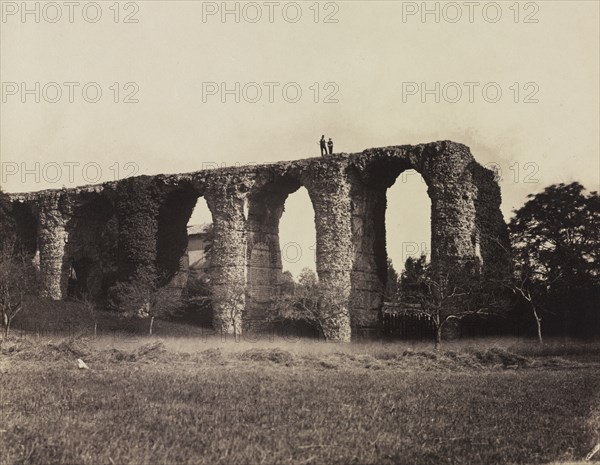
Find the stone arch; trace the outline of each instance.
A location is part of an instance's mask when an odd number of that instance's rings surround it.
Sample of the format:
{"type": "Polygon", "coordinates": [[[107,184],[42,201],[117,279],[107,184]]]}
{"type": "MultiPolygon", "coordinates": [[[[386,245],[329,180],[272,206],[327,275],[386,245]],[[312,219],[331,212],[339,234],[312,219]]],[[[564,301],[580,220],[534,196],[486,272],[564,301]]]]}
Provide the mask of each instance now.
{"type": "Polygon", "coordinates": [[[95,300],[101,298],[116,280],[117,269],[118,227],[114,205],[107,196],[97,192],[81,193],[73,207],[67,226],[69,233],[67,246],[65,255],[68,259],[68,275],[67,294],[74,296],[87,295],[95,300]]]}
{"type": "Polygon", "coordinates": [[[15,222],[16,230],[17,248],[21,250],[27,257],[33,260],[38,258],[38,238],[39,218],[36,206],[30,202],[14,201],[12,205],[11,215],[15,222]]]}
{"type": "Polygon", "coordinates": [[[166,194],[159,207],[157,242],[157,254],[156,258],[157,272],[162,285],[169,285],[181,289],[185,286],[186,279],[181,273],[183,266],[183,260],[188,244],[187,225],[198,200],[201,196],[201,192],[191,185],[183,183],[166,194]]]}
{"type": "MultiPolygon", "coordinates": [[[[208,296],[209,279],[206,273],[210,271],[211,264],[208,260],[203,266],[201,273],[192,272],[189,252],[190,242],[188,226],[197,207],[203,209],[201,204],[206,202],[206,207],[210,214],[210,222],[213,222],[213,214],[206,201],[204,185],[202,180],[191,178],[179,179],[167,188],[162,196],[158,215],[156,268],[159,285],[167,288],[166,291],[175,298],[192,293],[196,296],[208,296]]],[[[179,303],[187,318],[203,325],[209,325],[215,321],[214,308],[212,302],[204,305],[186,304],[185,300],[179,303]]]]}
{"type": "Polygon", "coordinates": [[[507,244],[507,237],[501,235],[505,225],[499,208],[500,204],[499,190],[496,183],[490,178],[491,173],[475,162],[468,148],[462,145],[448,142],[438,142],[421,146],[406,146],[368,150],[362,153],[367,156],[366,163],[357,170],[350,169],[353,180],[353,230],[357,232],[353,237],[355,256],[353,271],[353,321],[358,322],[358,326],[377,326],[386,280],[386,258],[385,227],[386,191],[406,169],[413,169],[420,173],[427,185],[427,192],[431,202],[431,261],[437,269],[451,269],[475,261],[480,248],[484,269],[494,267],[492,260],[498,256],[499,247],[491,248],[492,240],[484,240],[483,235],[493,235],[499,243],[507,244]]]}
{"type": "Polygon", "coordinates": [[[376,330],[380,324],[380,314],[383,303],[383,295],[387,280],[387,256],[386,227],[387,191],[404,171],[413,167],[409,160],[396,157],[381,157],[373,161],[365,170],[361,172],[351,169],[349,174],[352,181],[351,199],[352,225],[352,239],[354,254],[352,272],[352,289],[350,313],[353,327],[376,330]]]}
{"type": "Polygon", "coordinates": [[[59,300],[65,296],[71,255],[92,256],[97,252],[87,252],[87,236],[97,240],[101,224],[118,223],[117,254],[119,281],[131,280],[147,271],[173,273],[178,268],[188,218],[199,195],[204,197],[212,214],[214,237],[210,274],[215,330],[228,333],[241,331],[241,315],[245,307],[247,284],[252,290],[253,280],[247,280],[248,269],[264,262],[273,272],[265,281],[273,281],[281,260],[276,228],[286,197],[302,185],[307,189],[313,206],[317,239],[317,271],[319,280],[343,306],[326,330],[326,337],[337,340],[350,340],[350,321],[356,326],[377,326],[385,275],[385,191],[405,169],[416,169],[426,182],[431,203],[432,261],[441,267],[449,268],[474,259],[478,243],[485,271],[493,270],[509,243],[500,208],[500,190],[491,172],[476,163],[467,147],[447,140],[416,146],[399,146],[370,149],[358,154],[345,154],[252,167],[225,168],[178,175],[141,176],[95,186],[10,195],[13,201],[28,202],[35,207],[27,215],[30,228],[37,227],[37,238],[23,234],[30,250],[38,249],[42,286],[46,295],[59,300]],[[89,209],[95,216],[86,228],[80,224],[85,216],[83,204],[91,205],[96,202],[103,204],[89,209]],[[103,208],[107,201],[112,205],[116,220],[106,219],[103,208]],[[244,208],[248,200],[248,221],[244,208]]]}
{"type": "Polygon", "coordinates": [[[298,178],[289,174],[284,174],[271,177],[268,182],[259,182],[251,191],[248,196],[247,241],[247,290],[245,314],[247,326],[262,325],[266,317],[266,308],[271,297],[277,290],[281,282],[282,262],[279,232],[279,223],[285,208],[285,202],[289,195],[297,191],[302,185],[298,178]]]}

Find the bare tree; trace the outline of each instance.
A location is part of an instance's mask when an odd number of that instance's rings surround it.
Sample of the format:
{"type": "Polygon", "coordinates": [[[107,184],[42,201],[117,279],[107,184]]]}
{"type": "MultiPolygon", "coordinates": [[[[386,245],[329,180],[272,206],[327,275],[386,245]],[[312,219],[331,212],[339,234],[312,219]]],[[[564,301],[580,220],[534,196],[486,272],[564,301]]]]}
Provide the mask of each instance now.
{"type": "Polygon", "coordinates": [[[181,290],[167,286],[157,286],[156,281],[149,279],[140,278],[117,284],[119,297],[119,301],[116,306],[127,315],[145,318],[150,318],[149,335],[153,335],[153,327],[156,318],[175,316],[182,308],[181,290]]]}
{"type": "Polygon", "coordinates": [[[499,315],[504,303],[491,282],[486,280],[482,275],[477,262],[471,261],[464,264],[458,264],[450,270],[428,264],[425,268],[422,275],[418,278],[419,291],[411,297],[420,304],[420,308],[417,312],[426,317],[432,322],[435,330],[435,346],[437,350],[441,346],[444,328],[452,321],[459,321],[470,316],[495,316],[499,315]]]}
{"type": "Polygon", "coordinates": [[[35,277],[35,271],[32,265],[26,259],[15,252],[13,247],[2,247],[0,250],[0,310],[2,321],[3,335],[6,339],[9,335],[10,327],[13,320],[23,309],[25,304],[24,300],[26,295],[30,294],[35,294],[37,287],[35,277]]]}
{"type": "Polygon", "coordinates": [[[297,285],[290,291],[281,293],[271,299],[269,315],[268,320],[274,323],[282,323],[296,321],[304,322],[316,329],[323,338],[328,339],[336,338],[331,329],[337,326],[338,319],[348,317],[347,300],[344,296],[348,294],[342,289],[333,290],[318,282],[316,274],[306,267],[301,273],[297,285]]]}
{"type": "Polygon", "coordinates": [[[536,294],[533,290],[532,275],[523,269],[522,271],[514,271],[511,277],[503,282],[505,287],[518,296],[524,299],[529,305],[536,324],[536,331],[539,344],[543,344],[542,327],[542,318],[541,316],[543,309],[542,305],[538,301],[536,294]]]}
{"type": "Polygon", "coordinates": [[[422,283],[427,290],[419,295],[421,307],[421,313],[428,317],[433,324],[435,329],[435,346],[437,350],[440,346],[442,341],[442,335],[445,325],[452,319],[459,318],[458,310],[460,307],[459,299],[467,294],[465,291],[454,283],[449,272],[435,276],[428,275],[423,279],[422,283]]]}
{"type": "Polygon", "coordinates": [[[525,301],[529,307],[536,326],[536,333],[539,344],[543,344],[542,325],[543,314],[550,313],[542,303],[550,282],[541,268],[532,264],[526,253],[516,253],[505,246],[498,238],[487,236],[487,239],[494,243],[504,259],[497,262],[495,267],[492,271],[490,281],[503,288],[519,299],[525,301]]]}
{"type": "Polygon", "coordinates": [[[88,292],[80,294],[82,295],[74,300],[81,305],[93,321],[94,329],[94,337],[97,337],[98,318],[97,311],[97,304],[92,298],[88,292]]]}
{"type": "Polygon", "coordinates": [[[548,282],[545,278],[543,273],[526,259],[514,257],[506,247],[498,241],[492,238],[497,245],[509,259],[505,263],[501,262],[507,268],[503,270],[497,270],[495,281],[518,298],[523,299],[528,305],[536,325],[536,331],[538,342],[543,345],[542,324],[542,317],[544,313],[548,313],[548,311],[542,303],[547,286],[543,284],[548,282]]]}

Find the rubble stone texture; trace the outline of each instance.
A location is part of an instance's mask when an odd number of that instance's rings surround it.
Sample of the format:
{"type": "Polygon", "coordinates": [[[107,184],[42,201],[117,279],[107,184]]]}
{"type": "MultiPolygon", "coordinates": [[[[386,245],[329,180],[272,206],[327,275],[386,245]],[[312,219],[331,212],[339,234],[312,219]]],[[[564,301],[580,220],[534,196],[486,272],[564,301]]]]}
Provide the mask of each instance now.
{"type": "Polygon", "coordinates": [[[369,149],[364,152],[253,166],[207,170],[185,174],[143,176],[92,186],[11,195],[20,229],[39,264],[45,294],[55,299],[66,298],[69,271],[74,267],[95,294],[106,288],[106,278],[113,270],[118,282],[134,279],[141,270],[150,270],[164,277],[165,282],[177,274],[187,243],[186,226],[198,198],[204,197],[212,214],[215,234],[210,269],[215,329],[228,334],[240,334],[245,323],[252,324],[265,320],[269,300],[278,290],[282,269],[279,236],[279,223],[288,195],[303,187],[307,189],[314,209],[317,244],[317,272],[320,280],[338,305],[324,324],[326,337],[332,340],[349,341],[353,328],[378,328],[386,279],[386,192],[404,170],[413,169],[421,174],[427,185],[431,202],[432,262],[442,268],[452,268],[475,258],[479,249],[485,273],[498,273],[497,260],[508,247],[508,236],[500,208],[500,190],[492,172],[477,163],[466,146],[448,140],[414,146],[397,146],[369,149]]]}

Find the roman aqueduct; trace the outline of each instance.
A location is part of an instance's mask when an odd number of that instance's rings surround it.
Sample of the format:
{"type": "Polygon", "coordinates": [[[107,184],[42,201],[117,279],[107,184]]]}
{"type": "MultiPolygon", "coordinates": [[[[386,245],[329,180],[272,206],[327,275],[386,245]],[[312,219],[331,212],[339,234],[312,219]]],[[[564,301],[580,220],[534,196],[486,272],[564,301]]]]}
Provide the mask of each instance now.
{"type": "Polygon", "coordinates": [[[215,329],[227,333],[240,329],[244,321],[261,320],[267,299],[279,282],[282,270],[278,229],[286,198],[303,185],[307,190],[313,206],[316,235],[316,262],[319,281],[341,298],[346,309],[330,322],[329,338],[348,341],[353,327],[378,327],[386,278],[386,247],[385,236],[386,191],[403,171],[413,169],[420,173],[426,183],[431,203],[431,262],[451,268],[479,256],[485,270],[495,270],[494,264],[507,242],[506,226],[500,208],[501,194],[493,173],[476,162],[467,146],[447,141],[420,145],[375,148],[359,153],[243,167],[214,169],[185,174],[142,176],[91,186],[10,195],[21,240],[39,264],[43,293],[54,299],[65,299],[71,266],[87,281],[88,290],[95,294],[102,292],[102,278],[106,261],[113,259],[116,264],[116,282],[134,279],[138,271],[147,268],[166,274],[176,274],[187,245],[187,224],[198,198],[204,197],[212,214],[214,238],[210,267],[215,329]],[[244,289],[235,303],[222,297],[227,289],[244,289]]]}

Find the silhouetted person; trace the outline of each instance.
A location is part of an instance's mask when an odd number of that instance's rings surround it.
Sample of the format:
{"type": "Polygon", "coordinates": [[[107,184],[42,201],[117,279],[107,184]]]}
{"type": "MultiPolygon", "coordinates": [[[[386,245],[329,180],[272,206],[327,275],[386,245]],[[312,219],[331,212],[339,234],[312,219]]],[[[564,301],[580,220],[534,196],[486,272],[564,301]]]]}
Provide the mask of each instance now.
{"type": "Polygon", "coordinates": [[[324,134],[322,136],[319,142],[320,142],[321,156],[323,156],[327,155],[327,147],[324,134]]]}
{"type": "Polygon", "coordinates": [[[328,151],[329,149],[329,154],[332,154],[333,152],[333,142],[331,138],[330,137],[327,143],[328,151]]]}

